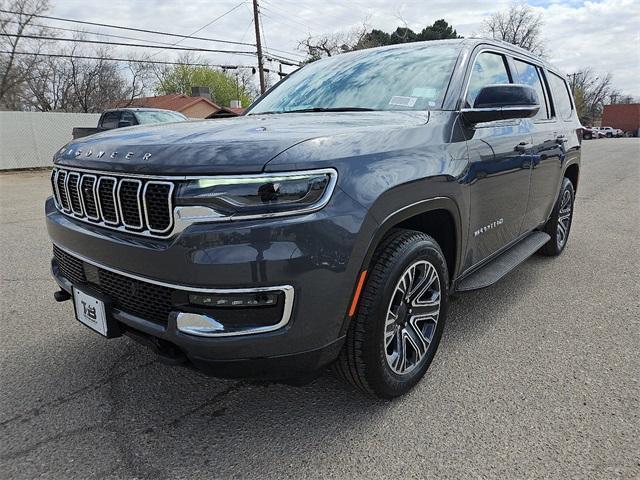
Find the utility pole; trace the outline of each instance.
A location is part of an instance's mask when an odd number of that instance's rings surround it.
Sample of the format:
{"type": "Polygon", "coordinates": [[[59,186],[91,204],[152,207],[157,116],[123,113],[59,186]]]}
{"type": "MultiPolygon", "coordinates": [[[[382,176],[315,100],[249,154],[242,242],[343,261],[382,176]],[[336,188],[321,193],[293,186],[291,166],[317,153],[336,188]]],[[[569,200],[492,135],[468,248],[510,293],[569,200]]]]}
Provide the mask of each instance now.
{"type": "Polygon", "coordinates": [[[264,69],[260,30],[259,13],[258,0],[253,0],[254,21],[256,37],[257,56],[260,85],[261,94],[265,92],[266,88],[265,84],[264,69]]]}

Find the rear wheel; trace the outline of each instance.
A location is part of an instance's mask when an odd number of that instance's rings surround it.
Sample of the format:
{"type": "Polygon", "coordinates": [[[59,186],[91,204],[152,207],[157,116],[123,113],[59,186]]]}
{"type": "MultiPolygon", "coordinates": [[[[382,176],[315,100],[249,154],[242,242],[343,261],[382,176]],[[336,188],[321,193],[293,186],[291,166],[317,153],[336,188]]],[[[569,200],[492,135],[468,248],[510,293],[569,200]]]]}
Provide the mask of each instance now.
{"type": "Polygon", "coordinates": [[[573,185],[569,179],[565,177],[563,180],[561,190],[558,199],[550,217],[543,230],[550,235],[551,239],[540,249],[540,253],[550,256],[558,256],[564,249],[568,240],[572,221],[575,193],[573,185]]]}
{"type": "Polygon", "coordinates": [[[420,232],[408,230],[396,230],[389,235],[378,249],[374,257],[355,317],[351,321],[344,348],[335,366],[338,373],[358,388],[383,398],[397,397],[409,391],[424,375],[434,357],[443,331],[448,304],[447,290],[448,276],[446,261],[438,244],[429,236],[420,232]]]}

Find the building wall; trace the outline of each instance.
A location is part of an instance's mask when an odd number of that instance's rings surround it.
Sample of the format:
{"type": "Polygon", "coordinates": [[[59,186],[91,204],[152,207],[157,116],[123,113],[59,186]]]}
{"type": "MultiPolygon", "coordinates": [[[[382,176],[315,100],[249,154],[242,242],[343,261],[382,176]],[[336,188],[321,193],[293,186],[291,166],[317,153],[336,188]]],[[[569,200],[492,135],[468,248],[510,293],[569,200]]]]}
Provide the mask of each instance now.
{"type": "Polygon", "coordinates": [[[604,108],[601,123],[602,126],[609,126],[614,128],[618,128],[626,132],[632,132],[636,134],[639,128],[640,130],[640,104],[616,104],[612,105],[605,105],[604,108]]]}
{"type": "Polygon", "coordinates": [[[0,111],[0,170],[51,166],[53,154],[71,140],[73,127],[96,127],[100,114],[41,112],[24,112],[0,111]]]}
{"type": "Polygon", "coordinates": [[[190,106],[180,112],[190,118],[199,118],[203,119],[211,114],[217,110],[210,105],[205,102],[198,102],[190,106]]]}

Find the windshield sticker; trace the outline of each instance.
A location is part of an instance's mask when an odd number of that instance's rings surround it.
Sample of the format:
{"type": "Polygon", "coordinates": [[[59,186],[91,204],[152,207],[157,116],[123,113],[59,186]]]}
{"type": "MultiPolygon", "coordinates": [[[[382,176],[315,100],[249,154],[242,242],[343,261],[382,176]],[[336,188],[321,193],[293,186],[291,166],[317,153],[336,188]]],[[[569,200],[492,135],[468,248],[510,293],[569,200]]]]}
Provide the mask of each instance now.
{"type": "Polygon", "coordinates": [[[416,104],[417,98],[418,97],[396,96],[392,96],[389,102],[389,105],[401,106],[408,107],[412,107],[416,104]]]}
{"type": "Polygon", "coordinates": [[[416,97],[428,99],[435,99],[437,95],[437,92],[435,88],[423,87],[417,87],[412,90],[411,96],[416,97]]]}

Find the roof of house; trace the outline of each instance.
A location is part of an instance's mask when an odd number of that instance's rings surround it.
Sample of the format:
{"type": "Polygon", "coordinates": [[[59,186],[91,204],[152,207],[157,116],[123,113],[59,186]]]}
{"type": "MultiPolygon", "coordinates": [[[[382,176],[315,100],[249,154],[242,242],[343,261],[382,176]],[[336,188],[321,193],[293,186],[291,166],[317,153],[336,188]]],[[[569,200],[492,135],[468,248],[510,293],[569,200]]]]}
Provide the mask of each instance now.
{"type": "Polygon", "coordinates": [[[202,97],[193,97],[182,94],[170,94],[166,95],[149,97],[142,97],[136,98],[131,101],[121,101],[117,102],[116,106],[146,107],[172,110],[180,112],[199,102],[204,102],[208,104],[214,109],[219,110],[223,108],[206,98],[202,97]]]}
{"type": "Polygon", "coordinates": [[[219,111],[213,112],[206,118],[214,118],[229,117],[242,115],[246,109],[244,108],[220,107],[219,111]]]}

